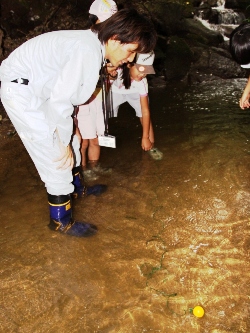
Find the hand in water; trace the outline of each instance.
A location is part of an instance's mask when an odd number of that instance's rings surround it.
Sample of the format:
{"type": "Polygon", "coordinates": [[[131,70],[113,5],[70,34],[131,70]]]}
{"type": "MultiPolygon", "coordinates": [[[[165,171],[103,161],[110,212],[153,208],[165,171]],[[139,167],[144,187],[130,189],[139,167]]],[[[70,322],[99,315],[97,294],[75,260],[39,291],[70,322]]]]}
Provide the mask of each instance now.
{"type": "Polygon", "coordinates": [[[250,106],[249,97],[250,99],[250,81],[248,81],[248,82],[239,101],[239,105],[241,109],[249,108],[250,106]]]}
{"type": "Polygon", "coordinates": [[[143,150],[147,151],[151,149],[153,145],[152,145],[151,141],[147,138],[142,138],[142,142],[141,145],[143,150]]]}
{"type": "Polygon", "coordinates": [[[241,109],[249,108],[250,107],[249,96],[249,95],[246,96],[242,95],[241,99],[239,101],[239,105],[241,109]]]}

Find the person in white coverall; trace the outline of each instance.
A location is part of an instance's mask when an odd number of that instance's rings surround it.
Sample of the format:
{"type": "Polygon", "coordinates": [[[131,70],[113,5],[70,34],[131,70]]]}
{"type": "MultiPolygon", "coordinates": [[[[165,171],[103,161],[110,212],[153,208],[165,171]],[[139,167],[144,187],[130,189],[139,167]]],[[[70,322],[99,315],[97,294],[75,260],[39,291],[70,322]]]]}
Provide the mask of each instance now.
{"type": "Polygon", "coordinates": [[[100,194],[104,189],[100,186],[86,188],[82,183],[79,171],[80,161],[79,141],[73,134],[73,121],[72,114],[75,106],[85,103],[90,97],[94,91],[99,77],[99,71],[107,58],[115,67],[133,60],[136,52],[149,52],[154,48],[157,37],[152,23],[133,9],[122,9],[104,22],[93,26],[91,30],[77,31],[58,31],[46,33],[29,40],[17,48],[2,63],[0,68],[1,90],[1,100],[4,107],[32,159],[47,190],[50,214],[49,228],[74,236],[83,237],[91,236],[96,233],[97,229],[95,225],[80,221],[75,221],[72,216],[71,198],[91,194],[100,194]]]}

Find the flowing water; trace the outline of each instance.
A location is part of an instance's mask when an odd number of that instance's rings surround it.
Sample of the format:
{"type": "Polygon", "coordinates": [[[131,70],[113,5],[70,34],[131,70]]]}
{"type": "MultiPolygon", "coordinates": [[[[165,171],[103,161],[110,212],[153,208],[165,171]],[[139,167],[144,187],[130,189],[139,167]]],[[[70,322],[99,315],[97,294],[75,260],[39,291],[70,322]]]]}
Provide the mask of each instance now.
{"type": "Polygon", "coordinates": [[[226,0],[218,0],[215,6],[210,8],[210,13],[208,18],[207,15],[207,11],[202,8],[204,4],[203,0],[200,5],[200,10],[198,6],[197,14],[195,18],[203,24],[207,28],[210,30],[219,32],[223,37],[225,41],[228,41],[231,33],[237,26],[243,22],[246,18],[245,14],[238,8],[230,9],[232,8],[225,8],[226,0]],[[204,18],[205,15],[205,20],[204,18]]]}
{"type": "Polygon", "coordinates": [[[101,163],[114,168],[111,176],[102,176],[98,181],[108,185],[108,191],[100,197],[88,197],[75,202],[75,216],[96,223],[100,232],[90,239],[80,239],[53,232],[47,228],[48,214],[46,192],[29,157],[17,136],[3,136],[4,145],[1,154],[1,218],[0,231],[1,253],[0,280],[0,332],[37,333],[140,333],[144,332],[181,333],[231,333],[250,332],[250,287],[249,283],[250,215],[250,112],[239,108],[237,103],[246,81],[242,79],[213,81],[188,88],[180,85],[150,90],[151,111],[155,130],[156,146],[164,153],[163,159],[159,161],[154,160],[140,148],[141,127],[131,108],[125,105],[121,107],[118,118],[110,120],[110,133],[117,136],[117,149],[102,148],[101,163]],[[196,305],[202,306],[206,314],[201,318],[196,317],[189,311],[196,305]]]}

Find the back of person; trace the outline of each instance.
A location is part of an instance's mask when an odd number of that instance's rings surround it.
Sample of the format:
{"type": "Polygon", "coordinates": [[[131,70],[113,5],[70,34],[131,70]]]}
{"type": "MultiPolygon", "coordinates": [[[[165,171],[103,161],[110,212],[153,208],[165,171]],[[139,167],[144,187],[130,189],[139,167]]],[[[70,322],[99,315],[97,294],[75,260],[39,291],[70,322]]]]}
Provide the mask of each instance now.
{"type": "Polygon", "coordinates": [[[50,91],[54,88],[55,82],[58,78],[62,67],[68,78],[68,86],[61,85],[63,88],[62,94],[66,94],[67,97],[72,97],[72,104],[78,104],[86,99],[84,90],[80,99],[74,99],[74,93],[79,91],[78,78],[82,77],[81,81],[89,74],[93,85],[95,85],[99,75],[98,69],[90,71],[93,64],[100,64],[102,60],[100,50],[100,44],[98,39],[91,30],[83,31],[58,31],[45,33],[29,40],[13,51],[7,59],[2,62],[1,67],[2,79],[3,81],[5,76],[14,80],[18,77],[22,77],[27,79],[34,85],[35,93],[41,95],[41,97],[50,98],[50,91]],[[71,66],[65,67],[67,60],[69,64],[73,61],[75,65],[75,69],[71,66]],[[69,90],[71,84],[73,84],[73,88],[69,90]]]}

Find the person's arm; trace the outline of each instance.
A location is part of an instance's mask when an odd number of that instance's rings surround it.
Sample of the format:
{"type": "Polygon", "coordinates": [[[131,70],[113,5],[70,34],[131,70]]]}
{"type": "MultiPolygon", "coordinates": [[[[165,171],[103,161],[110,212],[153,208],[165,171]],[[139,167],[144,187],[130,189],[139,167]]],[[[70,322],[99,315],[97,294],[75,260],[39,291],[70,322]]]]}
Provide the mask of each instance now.
{"type": "Polygon", "coordinates": [[[250,77],[249,75],[248,81],[245,88],[243,93],[240,99],[239,104],[240,108],[242,109],[249,108],[250,106],[249,97],[250,99],[250,77]]]}
{"type": "Polygon", "coordinates": [[[142,135],[142,139],[141,144],[143,150],[147,151],[151,149],[153,145],[149,138],[150,124],[151,123],[150,116],[150,112],[148,99],[148,95],[144,96],[140,96],[141,109],[142,115],[141,122],[143,131],[142,135]]]}
{"type": "Polygon", "coordinates": [[[48,120],[51,133],[55,133],[56,128],[61,142],[65,147],[69,145],[73,131],[73,121],[72,117],[73,109],[73,105],[78,105],[86,102],[90,97],[94,91],[99,77],[100,61],[100,57],[93,52],[90,54],[85,50],[80,49],[71,53],[58,76],[50,95],[48,113],[48,120]]]}
{"type": "Polygon", "coordinates": [[[67,169],[73,167],[74,159],[70,142],[73,132],[73,121],[72,117],[73,109],[73,105],[77,105],[82,104],[79,102],[86,102],[95,89],[99,74],[100,60],[97,55],[93,54],[91,57],[81,50],[78,52],[72,52],[71,57],[68,58],[58,77],[52,90],[48,104],[48,111],[47,116],[51,134],[56,135],[60,149],[60,156],[56,156],[54,161],[58,163],[58,168],[67,169]]]}

